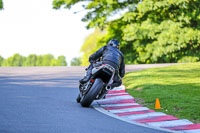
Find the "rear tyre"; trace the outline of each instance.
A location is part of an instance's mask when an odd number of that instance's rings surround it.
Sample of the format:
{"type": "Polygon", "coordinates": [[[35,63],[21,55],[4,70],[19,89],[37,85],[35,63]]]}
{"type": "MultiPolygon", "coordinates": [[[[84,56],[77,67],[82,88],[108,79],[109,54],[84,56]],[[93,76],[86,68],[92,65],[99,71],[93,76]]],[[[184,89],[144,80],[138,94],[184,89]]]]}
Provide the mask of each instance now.
{"type": "Polygon", "coordinates": [[[96,97],[100,91],[103,87],[103,81],[99,78],[97,78],[92,86],[86,95],[81,98],[80,103],[83,107],[89,107],[90,105],[96,97]]]}

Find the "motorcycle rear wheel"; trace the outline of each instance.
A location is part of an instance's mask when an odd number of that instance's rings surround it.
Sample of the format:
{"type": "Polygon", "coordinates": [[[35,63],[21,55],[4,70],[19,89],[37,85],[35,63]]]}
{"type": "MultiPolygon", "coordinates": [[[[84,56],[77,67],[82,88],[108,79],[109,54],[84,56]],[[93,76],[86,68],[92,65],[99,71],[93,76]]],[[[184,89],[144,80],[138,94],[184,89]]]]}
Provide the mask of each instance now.
{"type": "Polygon", "coordinates": [[[89,107],[96,97],[100,91],[103,87],[103,81],[99,78],[97,78],[92,86],[85,96],[82,97],[80,101],[80,104],[84,107],[89,107]]]}

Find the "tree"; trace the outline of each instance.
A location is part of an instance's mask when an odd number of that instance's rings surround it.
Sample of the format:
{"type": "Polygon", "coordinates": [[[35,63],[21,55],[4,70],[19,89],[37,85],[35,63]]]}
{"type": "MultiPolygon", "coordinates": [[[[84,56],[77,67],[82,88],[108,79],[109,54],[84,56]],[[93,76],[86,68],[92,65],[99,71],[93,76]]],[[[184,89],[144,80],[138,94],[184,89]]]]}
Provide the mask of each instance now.
{"type": "Polygon", "coordinates": [[[83,54],[82,58],[81,61],[82,59],[81,65],[84,66],[85,66],[89,65],[89,61],[88,63],[89,57],[90,55],[103,45],[104,44],[99,43],[101,42],[98,43],[102,45],[97,45],[99,40],[101,40],[102,36],[107,32],[101,30],[97,28],[96,27],[95,31],[86,38],[85,41],[80,50],[83,54]]]}
{"type": "Polygon", "coordinates": [[[67,64],[65,56],[58,56],[58,60],[57,58],[58,63],[57,66],[67,66],[67,64]]]}
{"type": "Polygon", "coordinates": [[[5,60],[4,61],[2,65],[3,66],[23,66],[23,62],[25,61],[25,57],[24,57],[17,53],[18,54],[15,54],[7,59],[5,60]]]}
{"type": "Polygon", "coordinates": [[[115,22],[115,20],[110,22],[109,19],[116,14],[117,14],[122,11],[127,10],[127,12],[132,10],[135,9],[135,5],[141,0],[122,0],[118,1],[114,0],[100,0],[102,1],[95,0],[91,1],[85,0],[54,0],[53,3],[53,8],[57,9],[61,8],[62,4],[64,7],[69,9],[74,5],[78,3],[81,3],[84,9],[88,11],[88,12],[81,21],[88,22],[90,23],[87,26],[87,28],[91,28],[96,27],[99,31],[99,28],[104,30],[104,34],[106,30],[108,32],[106,35],[102,37],[102,34],[99,38],[97,34],[96,36],[96,31],[87,38],[81,49],[81,52],[84,52],[82,59],[83,61],[81,65],[88,65],[88,59],[89,55],[93,53],[95,51],[102,46],[107,44],[107,42],[111,39],[117,39],[121,41],[119,42],[123,41],[121,44],[122,44],[121,48],[123,52],[127,51],[125,55],[125,57],[129,59],[130,60],[126,60],[125,59],[126,63],[131,63],[133,59],[132,56],[134,56],[132,49],[132,44],[122,40],[122,29],[119,27],[123,24],[118,25],[119,20],[115,22]],[[87,46],[93,46],[91,47],[87,47],[90,49],[82,50],[84,49],[82,48],[87,46]],[[89,44],[90,40],[95,40],[91,45],[89,44]],[[114,28],[115,30],[111,29],[114,28]],[[97,40],[98,37],[98,42],[97,40]]]}
{"type": "Polygon", "coordinates": [[[54,59],[52,59],[50,65],[51,66],[57,66],[58,64],[58,60],[54,59]]]}
{"type": "Polygon", "coordinates": [[[4,59],[1,55],[0,58],[0,66],[2,66],[4,59]]]}
{"type": "Polygon", "coordinates": [[[3,2],[4,1],[0,0],[0,10],[3,9],[3,2]]]}
{"type": "Polygon", "coordinates": [[[43,66],[43,55],[38,55],[37,58],[36,62],[36,66],[43,66]]]}
{"type": "MultiPolygon", "coordinates": [[[[101,0],[103,1],[95,0],[91,1],[83,0],[53,0],[54,8],[59,8],[63,5],[67,8],[69,8],[81,1],[84,1],[83,6],[85,10],[88,10],[88,12],[83,19],[83,21],[89,22],[87,28],[98,27],[107,31],[107,33],[96,42],[96,48],[106,44],[109,40],[114,38],[119,40],[121,44],[121,49],[125,56],[125,63],[153,63],[176,62],[192,62],[200,60],[200,52],[199,54],[200,46],[200,11],[199,7],[200,5],[200,1],[196,0],[151,0],[134,0],[122,0],[118,1],[114,0],[101,0]],[[125,9],[127,9],[119,19],[113,19],[109,21],[109,17],[125,9]]],[[[85,53],[83,56],[85,59],[85,53]]],[[[93,49],[94,51],[98,49],[93,49]]]]}
{"type": "Polygon", "coordinates": [[[36,54],[33,54],[29,55],[26,59],[26,63],[25,61],[24,66],[36,66],[37,64],[37,55],[36,54]]]}
{"type": "Polygon", "coordinates": [[[43,58],[42,62],[42,66],[51,66],[51,62],[54,58],[54,56],[50,54],[43,55],[43,56],[42,60],[43,58]]]}
{"type": "Polygon", "coordinates": [[[160,0],[156,1],[152,0],[143,0],[137,7],[135,11],[126,13],[123,15],[121,23],[125,23],[122,30],[123,34],[123,40],[132,43],[133,49],[136,55],[135,61],[138,63],[151,63],[174,62],[178,62],[187,57],[192,58],[190,61],[196,61],[200,59],[200,55],[198,51],[200,50],[200,15],[199,4],[200,6],[200,1],[194,0],[178,0],[180,1],[172,0],[160,0]]]}
{"type": "Polygon", "coordinates": [[[125,9],[131,8],[133,6],[140,1],[138,0],[119,0],[121,1],[115,0],[90,0],[92,1],[84,0],[54,0],[53,3],[53,7],[54,9],[58,9],[62,6],[69,9],[74,5],[80,3],[81,3],[83,8],[89,12],[82,18],[82,21],[86,22],[90,22],[89,23],[87,26],[87,28],[97,27],[101,27],[102,28],[106,26],[104,25],[110,22],[108,21],[110,17],[125,9]]]}
{"type": "Polygon", "coordinates": [[[58,59],[55,59],[53,55],[49,54],[36,56],[38,55],[34,54],[31,54],[27,57],[22,56],[18,54],[14,54],[14,55],[6,59],[3,59],[0,55],[0,67],[2,62],[2,66],[8,66],[6,67],[13,66],[65,66],[67,65],[66,61],[65,56],[58,56],[58,59]]]}
{"type": "Polygon", "coordinates": [[[74,57],[71,61],[71,66],[80,66],[81,64],[81,58],[79,57],[74,57]]]}

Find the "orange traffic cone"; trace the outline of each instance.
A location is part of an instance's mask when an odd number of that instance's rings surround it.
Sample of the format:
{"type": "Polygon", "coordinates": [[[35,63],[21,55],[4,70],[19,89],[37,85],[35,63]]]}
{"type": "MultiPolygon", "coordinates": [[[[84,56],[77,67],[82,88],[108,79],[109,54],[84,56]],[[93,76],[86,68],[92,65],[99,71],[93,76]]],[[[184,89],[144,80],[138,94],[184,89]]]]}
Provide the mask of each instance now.
{"type": "Polygon", "coordinates": [[[156,98],[155,109],[161,109],[159,100],[160,99],[156,98]]]}

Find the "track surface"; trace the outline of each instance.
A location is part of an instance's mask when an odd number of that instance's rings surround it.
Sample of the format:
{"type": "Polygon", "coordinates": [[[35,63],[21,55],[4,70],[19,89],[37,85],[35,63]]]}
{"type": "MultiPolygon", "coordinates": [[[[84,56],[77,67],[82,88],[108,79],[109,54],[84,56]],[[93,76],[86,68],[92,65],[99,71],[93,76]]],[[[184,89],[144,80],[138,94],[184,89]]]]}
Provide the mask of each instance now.
{"type": "MultiPolygon", "coordinates": [[[[97,111],[92,108],[83,108],[75,102],[76,97],[78,93],[78,80],[83,77],[84,73],[84,67],[9,67],[1,67],[0,70],[0,133],[43,133],[90,133],[135,133],[142,133],[146,132],[151,133],[161,133],[165,131],[156,130],[127,123],[103,114],[97,111]]],[[[127,66],[125,71],[129,71],[140,70],[146,68],[158,66],[165,66],[169,64],[161,65],[139,65],[127,66]]]]}

